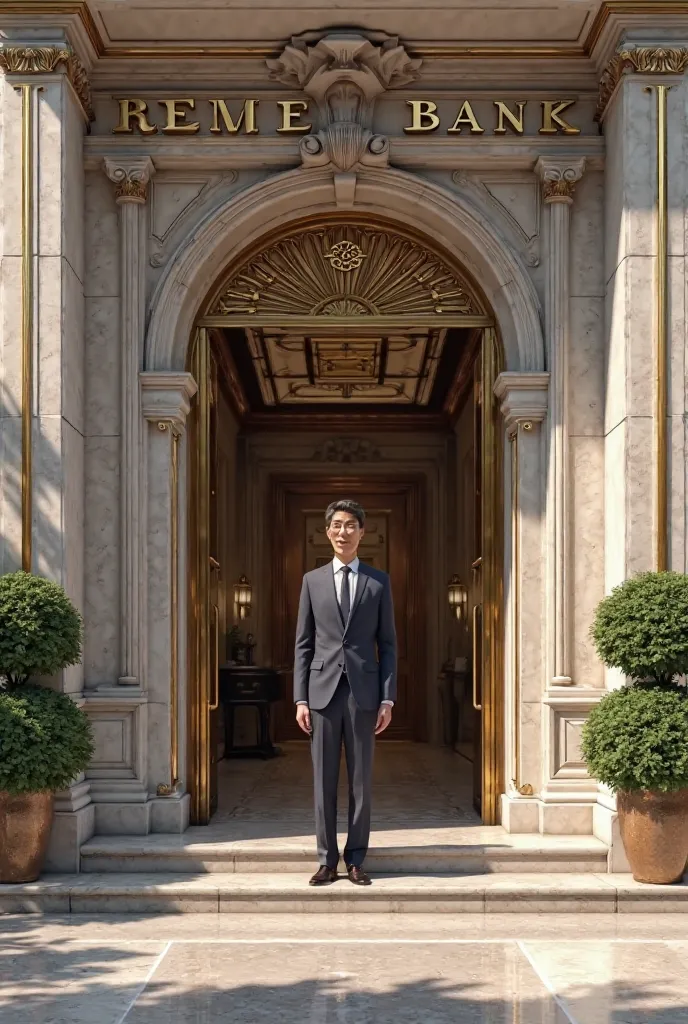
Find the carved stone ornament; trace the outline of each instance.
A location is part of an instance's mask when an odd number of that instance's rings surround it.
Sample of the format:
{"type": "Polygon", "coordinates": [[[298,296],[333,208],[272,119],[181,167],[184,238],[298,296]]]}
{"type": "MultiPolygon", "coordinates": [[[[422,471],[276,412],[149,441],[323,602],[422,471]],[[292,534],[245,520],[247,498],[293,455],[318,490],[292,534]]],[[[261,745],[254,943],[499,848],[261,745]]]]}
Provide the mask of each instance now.
{"type": "Polygon", "coordinates": [[[418,79],[421,60],[410,58],[396,37],[383,37],[381,42],[373,42],[361,34],[343,31],[330,33],[313,44],[295,36],[279,58],[266,60],[271,79],[293,88],[299,88],[318,105],[322,129],[301,139],[300,148],[303,166],[320,166],[331,164],[334,170],[342,173],[350,171],[360,164],[386,166],[389,158],[389,142],[386,136],[373,134],[372,121],[375,102],[378,96],[387,90],[402,87],[418,79]]]}
{"type": "Polygon", "coordinates": [[[663,74],[682,75],[688,68],[688,50],[684,47],[640,47],[633,49],[625,49],[614,55],[605,69],[600,82],[600,93],[596,116],[597,122],[602,120],[610,100],[623,76],[628,73],[647,74],[663,74]]]}
{"type": "Polygon", "coordinates": [[[147,196],[147,189],[149,180],[155,169],[153,164],[149,157],[131,158],[125,162],[105,159],[104,164],[107,175],[115,184],[115,195],[117,202],[124,202],[145,203],[147,196]]]}
{"type": "Polygon", "coordinates": [[[96,120],[92,105],[90,86],[86,71],[81,62],[70,47],[61,48],[53,46],[31,47],[4,47],[0,49],[0,68],[7,74],[45,74],[54,72],[63,64],[69,80],[89,121],[96,120]]]}
{"type": "Polygon", "coordinates": [[[312,457],[314,461],[343,464],[348,464],[358,462],[365,463],[381,461],[382,457],[379,448],[369,440],[349,437],[341,437],[329,440],[316,448],[312,457]]]}
{"type": "Polygon", "coordinates": [[[566,162],[556,162],[541,158],[538,162],[537,169],[543,179],[543,197],[545,203],[564,202],[569,204],[573,202],[573,196],[577,182],[581,179],[585,168],[585,159],[566,162]]]}
{"type": "Polygon", "coordinates": [[[209,315],[288,315],[292,316],[407,315],[417,314],[480,315],[484,310],[473,290],[436,255],[404,236],[353,224],[334,224],[296,234],[273,244],[227,279],[209,309],[209,315]]]}

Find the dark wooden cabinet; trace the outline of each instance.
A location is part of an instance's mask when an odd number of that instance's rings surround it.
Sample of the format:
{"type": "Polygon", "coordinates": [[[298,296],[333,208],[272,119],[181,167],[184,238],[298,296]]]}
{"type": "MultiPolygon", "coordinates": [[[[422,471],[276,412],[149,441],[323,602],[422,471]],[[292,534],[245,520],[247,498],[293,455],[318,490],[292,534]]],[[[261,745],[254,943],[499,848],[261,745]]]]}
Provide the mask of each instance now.
{"type": "Polygon", "coordinates": [[[219,694],[225,720],[225,757],[259,757],[268,758],[276,756],[278,751],[272,743],[270,725],[270,708],[273,703],[283,699],[284,695],[283,677],[274,669],[260,666],[241,666],[228,665],[219,667],[219,694]],[[234,744],[234,725],[235,709],[240,706],[255,707],[258,721],[257,740],[256,745],[242,745],[238,746],[234,744]]]}

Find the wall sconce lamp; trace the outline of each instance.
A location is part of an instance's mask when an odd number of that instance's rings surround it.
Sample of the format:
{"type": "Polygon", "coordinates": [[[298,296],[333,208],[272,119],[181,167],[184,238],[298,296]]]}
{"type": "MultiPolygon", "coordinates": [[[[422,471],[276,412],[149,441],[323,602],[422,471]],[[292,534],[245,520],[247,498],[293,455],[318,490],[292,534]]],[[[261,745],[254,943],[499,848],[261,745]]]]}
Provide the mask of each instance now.
{"type": "Polygon", "coordinates": [[[467,609],[468,594],[467,588],[461,581],[458,575],[454,574],[449,582],[447,586],[448,601],[450,606],[456,617],[460,621],[465,620],[467,609]]]}
{"type": "Polygon", "coordinates": [[[241,575],[238,582],[234,586],[234,600],[235,618],[245,619],[250,615],[252,600],[252,587],[248,579],[245,575],[241,575]]]}

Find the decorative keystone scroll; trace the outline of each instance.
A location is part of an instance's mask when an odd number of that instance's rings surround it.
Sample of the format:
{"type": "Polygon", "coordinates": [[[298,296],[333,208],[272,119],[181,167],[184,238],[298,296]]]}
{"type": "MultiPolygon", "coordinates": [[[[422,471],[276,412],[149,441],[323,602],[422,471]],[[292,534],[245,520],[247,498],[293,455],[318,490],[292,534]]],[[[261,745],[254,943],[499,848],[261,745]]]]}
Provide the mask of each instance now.
{"type": "Polygon", "coordinates": [[[421,60],[410,58],[396,37],[383,37],[382,42],[375,43],[361,35],[350,32],[334,32],[311,44],[295,36],[279,58],[266,61],[271,78],[293,88],[298,86],[317,104],[321,121],[321,130],[303,137],[300,144],[303,166],[320,166],[332,164],[336,172],[348,172],[360,164],[387,166],[389,155],[389,141],[386,136],[372,133],[372,121],[375,102],[378,96],[388,90],[402,87],[417,79],[421,60]]]}

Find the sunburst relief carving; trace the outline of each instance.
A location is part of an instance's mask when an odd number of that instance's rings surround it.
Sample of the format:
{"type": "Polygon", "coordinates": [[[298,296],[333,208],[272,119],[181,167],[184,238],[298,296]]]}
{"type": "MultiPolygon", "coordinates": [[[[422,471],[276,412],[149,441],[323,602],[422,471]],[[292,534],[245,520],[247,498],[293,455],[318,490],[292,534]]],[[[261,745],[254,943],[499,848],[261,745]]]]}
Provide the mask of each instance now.
{"type": "Polygon", "coordinates": [[[410,239],[392,232],[353,225],[334,225],[303,231],[273,244],[228,279],[210,308],[210,315],[252,316],[258,315],[312,316],[382,315],[386,316],[433,315],[476,315],[484,312],[473,290],[442,259],[410,239]]]}

